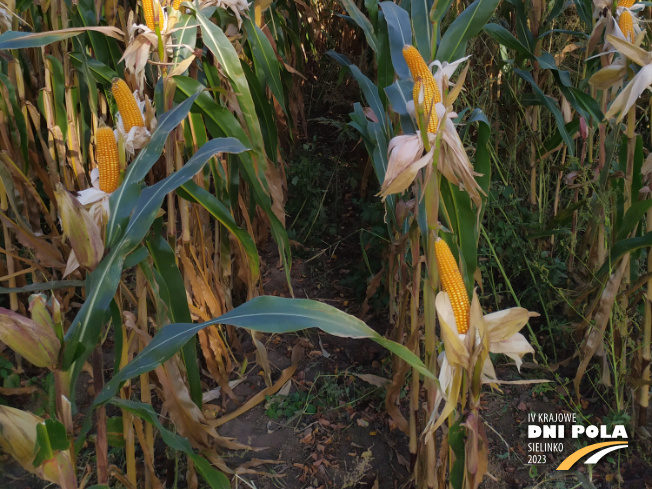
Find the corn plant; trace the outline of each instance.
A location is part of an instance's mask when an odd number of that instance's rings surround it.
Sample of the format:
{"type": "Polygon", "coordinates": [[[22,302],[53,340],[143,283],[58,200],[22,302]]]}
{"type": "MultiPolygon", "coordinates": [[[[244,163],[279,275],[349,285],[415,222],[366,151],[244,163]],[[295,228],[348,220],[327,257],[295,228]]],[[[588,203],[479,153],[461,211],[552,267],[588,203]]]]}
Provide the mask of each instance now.
{"type": "MultiPolygon", "coordinates": [[[[165,323],[215,318],[258,293],[260,271],[256,240],[264,239],[270,229],[289,274],[291,258],[283,221],[284,187],[276,125],[290,124],[286,102],[292,80],[264,31],[266,10],[258,6],[252,18],[243,18],[246,3],[212,6],[205,3],[161,5],[158,1],[145,0],[136,10],[114,3],[43,6],[26,4],[11,12],[0,39],[0,48],[5,54],[0,71],[2,124],[0,214],[2,220],[8,307],[2,309],[2,339],[25,360],[51,372],[50,395],[54,402],[47,421],[9,408],[2,412],[1,426],[15,425],[19,431],[4,431],[3,445],[27,469],[66,487],[78,487],[74,467],[85,437],[73,438],[77,428],[73,424],[79,374],[89,361],[96,395],[104,385],[103,349],[114,344],[114,372],[123,369],[165,323]],[[239,43],[228,39],[233,31],[242,33],[239,43]]],[[[163,402],[178,434],[163,426],[151,407],[154,391],[148,375],[139,376],[139,401],[134,400],[136,384],[125,384],[119,393],[126,466],[111,473],[107,459],[107,412],[100,406],[95,417],[97,466],[93,478],[103,485],[112,477],[133,488],[138,484],[136,445],[144,452],[145,486],[162,487],[154,467],[155,431],[173,448],[185,452],[212,487],[226,487],[229,479],[195,452],[217,443],[237,449],[243,446],[220,437],[203,415],[197,346],[193,337],[178,346],[182,353],[157,366],[156,376],[163,402]]],[[[228,342],[233,331],[217,324],[199,334],[201,356],[214,382],[232,396],[227,380],[235,367],[228,342]]],[[[263,344],[255,340],[267,378],[271,382],[263,344]]],[[[232,471],[216,457],[213,463],[222,471],[232,471]]]]}
{"type": "MultiPolygon", "coordinates": [[[[642,136],[636,134],[637,119],[636,100],[642,93],[638,87],[645,84],[645,57],[639,57],[646,52],[638,46],[646,42],[646,32],[640,28],[637,14],[643,7],[630,1],[619,3],[597,23],[591,37],[599,42],[604,28],[603,51],[613,46],[618,52],[601,60],[602,67],[591,76],[589,82],[596,91],[601,90],[606,120],[616,117],[616,125],[608,127],[603,121],[598,141],[603,155],[607,152],[601,146],[607,145],[610,138],[621,139],[620,149],[611,162],[608,158],[601,159],[599,168],[602,176],[611,163],[617,165],[624,177],[610,184],[616,196],[602,212],[611,214],[610,218],[616,225],[616,232],[600,232],[607,244],[594,266],[598,267],[597,277],[601,282],[596,289],[602,294],[591,312],[596,324],[587,330],[580,351],[581,361],[575,381],[576,396],[580,396],[580,382],[593,356],[599,354],[609,361],[603,361],[602,382],[611,387],[612,375],[616,410],[626,411],[626,380],[628,369],[637,370],[644,380],[638,388],[639,422],[646,422],[649,395],[645,386],[650,377],[645,365],[649,363],[649,345],[650,329],[648,304],[646,299],[643,328],[634,344],[627,340],[631,335],[627,318],[636,315],[634,308],[638,299],[636,295],[629,299],[629,294],[618,296],[621,288],[634,291],[643,285],[647,266],[643,265],[643,257],[638,250],[649,245],[649,232],[643,221],[651,204],[642,190],[647,171],[644,167],[642,136]],[[608,89],[621,81],[627,82],[620,93],[611,95],[608,89]],[[638,73],[622,68],[630,60],[642,67],[638,73]],[[626,118],[626,127],[623,132],[619,123],[626,118]]],[[[601,178],[601,190],[607,188],[606,175],[601,178]]]]}
{"type": "MultiPolygon", "coordinates": [[[[198,472],[213,489],[231,487],[227,474],[234,473],[213,448],[244,449],[248,446],[220,436],[216,428],[261,401],[254,400],[211,424],[203,410],[197,342],[209,376],[230,397],[229,376],[236,367],[229,343],[232,325],[246,327],[252,336],[267,383],[265,394],[274,394],[296,371],[292,364],[274,384],[260,332],[287,332],[314,326],[342,336],[371,338],[392,350],[426,376],[433,376],[410,351],[381,337],[362,322],[313,301],[288,302],[277,298],[258,298],[260,273],[256,243],[272,231],[288,276],[291,258],[284,226],[284,180],[280,158],[278,128],[292,124],[289,114],[300,112],[300,106],[287,104],[293,80],[280,60],[264,16],[279,20],[277,14],[256,4],[248,17],[246,4],[171,3],[145,0],[138,11],[83,2],[71,9],[60,3],[46,12],[34,4],[19,12],[25,20],[42,19],[38,32],[9,31],[0,36],[0,47],[12,61],[2,64],[2,185],[0,195],[10,308],[0,310],[1,340],[29,363],[51,372],[50,396],[55,400],[47,420],[10,407],[0,409],[1,444],[24,468],[67,489],[87,484],[91,478],[105,488],[113,478],[127,487],[164,487],[155,466],[156,437],[187,457],[188,479],[198,472]],[[90,363],[95,400],[81,427],[73,425],[80,372],[90,363]],[[96,469],[79,480],[75,467],[89,431],[94,428],[96,469]],[[108,466],[109,422],[124,444],[125,467],[108,466]],[[105,386],[103,349],[114,343],[113,377],[105,386]],[[162,422],[152,406],[157,395],[171,422],[162,422]],[[108,421],[105,403],[112,402],[122,416],[108,421]],[[138,470],[137,445],[143,453],[142,470],[138,470]]],[[[284,54],[291,55],[292,43],[283,43],[284,54]]],[[[287,31],[279,25],[274,32],[279,37],[287,31]]],[[[22,19],[16,14],[8,29],[22,19]]]]}
{"type": "MultiPolygon", "coordinates": [[[[484,31],[503,46],[504,73],[513,73],[530,85],[538,103],[523,110],[531,132],[531,144],[546,124],[545,114],[539,111],[535,118],[532,111],[543,105],[555,121],[550,138],[531,145],[529,194],[532,205],[538,206],[539,221],[542,225],[533,249],[542,250],[551,247],[564,257],[576,291],[561,290],[561,298],[572,312],[575,336],[581,338],[578,350],[580,360],[573,383],[575,394],[574,408],[581,412],[582,382],[593,358],[601,356],[599,382],[612,390],[615,411],[628,411],[627,384],[638,389],[639,421],[645,420],[648,403],[649,326],[646,322],[640,331],[627,323],[637,317],[637,305],[643,297],[647,269],[641,249],[648,246],[647,211],[650,205],[645,192],[644,141],[636,132],[638,122],[635,101],[645,83],[632,67],[647,65],[640,45],[647,42],[637,16],[644,6],[629,2],[575,2],[579,30],[555,29],[565,9],[560,1],[549,5],[537,3],[526,13],[521,2],[510,2],[516,25],[515,34],[498,24],[488,24],[484,31]],[[545,51],[543,41],[550,36],[562,36],[557,44],[565,48],[557,53],[545,51]],[[549,171],[557,167],[552,199],[548,190],[549,171]],[[630,371],[647,379],[641,383],[631,381],[630,371]],[[582,55],[572,59],[570,53],[583,48],[582,55]],[[562,237],[566,226],[570,227],[568,240],[562,237]],[[562,185],[564,172],[566,185],[562,185]]],[[[519,80],[513,79],[506,84],[512,94],[521,93],[519,80]]],[[[526,94],[520,99],[523,106],[531,104],[532,95],[526,94]]],[[[554,339],[550,337],[555,361],[554,339]]]]}
{"type": "Polygon", "coordinates": [[[369,19],[352,2],[343,2],[343,7],[364,33],[378,65],[376,84],[340,54],[328,53],[348,70],[359,84],[368,108],[356,103],[351,124],[360,133],[374,166],[385,204],[388,229],[393,239],[387,271],[393,337],[407,345],[439,379],[435,382],[424,378],[427,417],[421,422],[418,372],[413,370],[409,399],[409,421],[396,404],[409,366],[397,359],[394,365],[394,379],[386,398],[386,407],[395,425],[410,436],[410,451],[415,462],[411,471],[417,487],[478,487],[487,469],[488,447],[479,410],[482,383],[498,381],[488,356],[490,351],[506,353],[520,366],[522,355],[535,352],[519,331],[533,314],[519,307],[484,317],[473,288],[477,266],[477,247],[490,176],[488,144],[490,131],[488,120],[480,110],[469,111],[466,120],[455,112],[455,102],[460,96],[468,69],[467,64],[454,85],[449,84],[456,70],[465,63],[464,53],[468,41],[478,34],[493,14],[498,2],[474,1],[441,33],[444,16],[451,2],[411,2],[409,11],[393,2],[365,3],[369,19]],[[474,165],[471,161],[457,129],[469,138],[473,123],[477,123],[474,165]],[[430,66],[424,60],[435,59],[430,66]],[[423,335],[423,346],[417,341],[423,335]]]}

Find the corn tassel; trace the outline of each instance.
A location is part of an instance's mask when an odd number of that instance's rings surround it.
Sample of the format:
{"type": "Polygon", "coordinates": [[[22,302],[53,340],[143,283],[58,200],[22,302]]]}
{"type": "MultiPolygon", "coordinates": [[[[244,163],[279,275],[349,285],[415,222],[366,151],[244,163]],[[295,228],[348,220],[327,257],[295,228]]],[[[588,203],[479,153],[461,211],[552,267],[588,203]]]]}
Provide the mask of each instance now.
{"type": "Polygon", "coordinates": [[[635,0],[622,0],[618,2],[617,5],[619,7],[631,8],[634,4],[637,1],[635,0]]]}
{"type": "Polygon", "coordinates": [[[127,85],[125,81],[119,78],[114,78],[112,85],[112,92],[117,104],[123,123],[126,134],[127,132],[128,134],[132,127],[144,127],[144,122],[142,114],[135,99],[133,94],[127,85]]]}
{"type": "MultiPolygon", "coordinates": [[[[151,31],[155,31],[154,6],[154,0],[142,0],[143,6],[143,13],[145,18],[145,22],[147,26],[151,31]]],[[[159,15],[159,19],[158,24],[161,30],[163,29],[163,25],[164,17],[162,6],[158,2],[159,15]]]]}
{"type": "Polygon", "coordinates": [[[107,193],[113,192],[118,187],[119,173],[119,158],[117,144],[112,128],[104,126],[98,129],[95,136],[96,140],[96,158],[99,171],[99,182],[100,190],[107,193]]]}
{"type": "Polygon", "coordinates": [[[633,17],[631,13],[627,9],[620,14],[618,21],[618,25],[625,38],[631,42],[634,42],[635,35],[634,30],[634,26],[633,17]]]}
{"type": "Polygon", "coordinates": [[[454,312],[457,328],[459,334],[465,334],[469,328],[470,306],[469,298],[458,265],[453,256],[451,251],[446,243],[442,238],[435,241],[435,252],[438,270],[442,287],[449,295],[452,307],[454,312]]]}
{"type": "Polygon", "coordinates": [[[428,132],[435,133],[438,127],[438,119],[435,108],[435,104],[441,102],[441,94],[432,73],[421,55],[415,47],[407,44],[403,49],[403,55],[414,80],[413,98],[416,105],[418,102],[422,85],[424,89],[424,112],[428,125],[428,132]]]}

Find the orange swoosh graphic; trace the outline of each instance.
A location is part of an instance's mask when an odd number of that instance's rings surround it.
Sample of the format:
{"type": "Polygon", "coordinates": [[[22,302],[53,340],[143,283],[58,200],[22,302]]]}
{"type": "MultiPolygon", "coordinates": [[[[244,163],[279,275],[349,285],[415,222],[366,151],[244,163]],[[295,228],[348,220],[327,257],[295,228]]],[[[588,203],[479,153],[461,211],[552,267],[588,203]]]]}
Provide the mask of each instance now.
{"type": "Polygon", "coordinates": [[[556,470],[567,470],[571,468],[579,459],[590,453],[600,449],[608,446],[619,445],[627,445],[629,442],[617,441],[613,441],[611,442],[604,442],[591,445],[578,450],[569,456],[558,466],[556,470]]]}

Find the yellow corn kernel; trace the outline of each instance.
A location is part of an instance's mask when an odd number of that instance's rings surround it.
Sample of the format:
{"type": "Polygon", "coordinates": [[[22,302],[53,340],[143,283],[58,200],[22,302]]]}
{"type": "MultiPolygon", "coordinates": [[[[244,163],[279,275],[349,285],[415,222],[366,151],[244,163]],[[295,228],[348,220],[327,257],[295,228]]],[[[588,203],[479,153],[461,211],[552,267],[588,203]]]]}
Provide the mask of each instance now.
{"type": "Polygon", "coordinates": [[[119,78],[114,78],[112,84],[112,92],[117,104],[123,123],[126,134],[127,132],[128,134],[132,127],[144,127],[144,122],[142,114],[132,93],[125,81],[119,78]]]}
{"type": "Polygon", "coordinates": [[[180,6],[181,0],[174,0],[173,3],[173,8],[178,11],[180,6]]]}
{"type": "Polygon", "coordinates": [[[622,7],[629,8],[633,6],[636,1],[637,0],[619,0],[617,4],[618,7],[622,7]]]}
{"type": "Polygon", "coordinates": [[[424,89],[424,111],[425,117],[428,122],[428,132],[435,133],[438,126],[438,119],[435,108],[435,104],[441,102],[441,94],[432,73],[418,50],[413,46],[409,45],[405,45],[403,49],[403,55],[414,80],[413,98],[416,108],[418,101],[422,85],[424,89]]]}
{"type": "Polygon", "coordinates": [[[117,143],[112,128],[105,126],[99,128],[96,132],[95,136],[96,154],[96,159],[99,171],[99,185],[101,190],[107,193],[111,193],[117,188],[118,184],[120,168],[119,167],[119,159],[117,143]]]}
{"type": "Polygon", "coordinates": [[[618,25],[625,38],[631,42],[634,42],[635,37],[633,19],[632,15],[629,11],[625,10],[620,14],[618,21],[618,25]]]}
{"type": "MultiPolygon", "coordinates": [[[[143,13],[145,18],[145,22],[147,26],[150,30],[155,31],[154,8],[154,0],[142,0],[143,8],[143,13]]],[[[164,20],[164,16],[162,7],[160,3],[158,3],[159,15],[159,19],[158,24],[162,31],[164,20]]]]}
{"type": "Polygon", "coordinates": [[[450,300],[452,305],[459,334],[465,334],[469,328],[470,306],[469,299],[465,285],[456,261],[453,256],[451,251],[446,243],[443,239],[438,239],[435,243],[435,254],[441,283],[443,290],[449,294],[450,300]]]}

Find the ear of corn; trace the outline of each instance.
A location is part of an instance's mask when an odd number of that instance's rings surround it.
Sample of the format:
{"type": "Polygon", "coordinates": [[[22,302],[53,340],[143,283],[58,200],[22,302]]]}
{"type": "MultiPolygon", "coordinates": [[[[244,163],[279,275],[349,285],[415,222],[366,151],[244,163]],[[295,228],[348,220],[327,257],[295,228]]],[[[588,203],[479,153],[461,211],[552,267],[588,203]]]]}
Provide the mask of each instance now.
{"type": "Polygon", "coordinates": [[[143,117],[136,101],[131,91],[124,80],[114,77],[112,85],[112,92],[117,104],[120,114],[122,118],[125,131],[128,133],[132,127],[144,127],[143,117]]]}
{"type": "MultiPolygon", "coordinates": [[[[155,31],[154,8],[154,0],[142,0],[143,6],[143,13],[145,18],[145,22],[147,26],[150,30],[155,31]]],[[[162,7],[160,3],[158,3],[159,17],[158,25],[162,30],[164,16],[162,7]]]]}
{"type": "Polygon", "coordinates": [[[459,334],[465,334],[469,328],[470,306],[469,298],[458,265],[453,256],[451,251],[446,243],[443,239],[438,239],[435,243],[435,254],[441,283],[443,290],[449,294],[455,317],[457,328],[459,334]]]}
{"type": "Polygon", "coordinates": [[[119,171],[119,158],[117,144],[112,128],[108,127],[102,127],[97,130],[95,137],[96,139],[96,156],[99,172],[99,185],[101,190],[107,193],[113,192],[118,187],[119,171]]]}
{"type": "Polygon", "coordinates": [[[637,0],[620,0],[617,4],[618,7],[622,7],[629,8],[633,6],[636,1],[637,0]]]}
{"type": "Polygon", "coordinates": [[[178,11],[180,6],[181,0],[174,0],[173,3],[173,8],[178,11]]]}
{"type": "Polygon", "coordinates": [[[625,38],[631,42],[633,42],[635,37],[633,19],[631,12],[624,10],[620,15],[618,21],[618,25],[625,38]]]}
{"type": "Polygon", "coordinates": [[[431,72],[423,58],[419,52],[414,46],[406,45],[403,49],[403,55],[414,80],[413,98],[415,103],[418,103],[421,86],[424,90],[424,111],[426,119],[428,122],[428,132],[435,133],[438,126],[438,119],[435,108],[435,104],[441,102],[441,95],[436,82],[431,72]]]}

